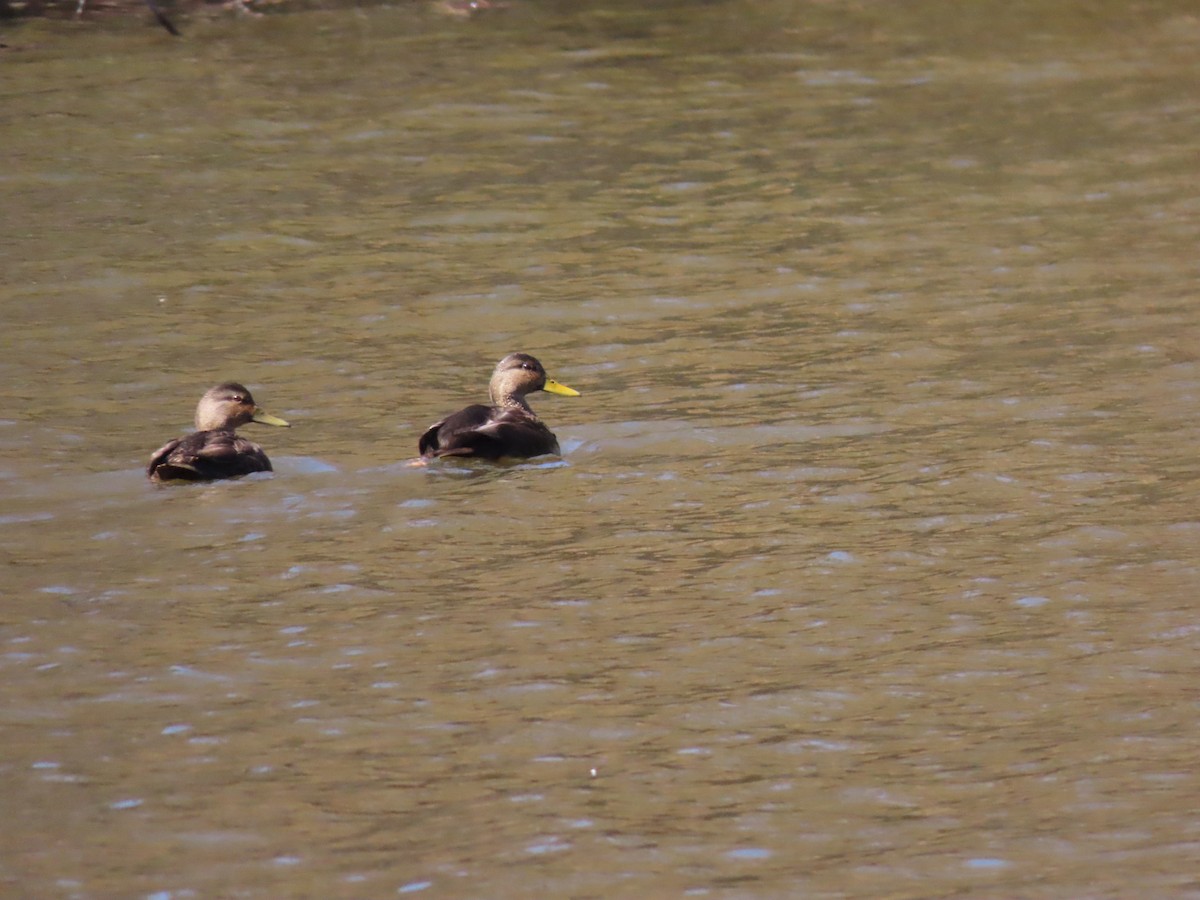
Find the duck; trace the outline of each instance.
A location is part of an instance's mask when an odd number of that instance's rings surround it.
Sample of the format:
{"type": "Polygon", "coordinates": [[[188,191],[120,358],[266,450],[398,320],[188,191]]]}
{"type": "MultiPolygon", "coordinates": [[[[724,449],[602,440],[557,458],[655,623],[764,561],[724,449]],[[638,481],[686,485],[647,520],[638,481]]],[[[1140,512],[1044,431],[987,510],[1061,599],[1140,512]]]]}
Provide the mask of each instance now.
{"type": "Polygon", "coordinates": [[[273,471],[269,458],[260,446],[238,435],[235,430],[239,426],[252,422],[281,427],[290,427],[290,423],[259,408],[249,390],[238,382],[225,382],[207,390],[198,403],[195,415],[195,432],[168,442],[153,454],[147,468],[147,477],[154,482],[179,481],[208,481],[241,476],[256,472],[273,471]]]}
{"type": "Polygon", "coordinates": [[[548,377],[542,363],[527,353],[516,352],[505,356],[495,367],[489,383],[490,405],[477,404],[469,406],[431,425],[419,439],[418,446],[422,459],[449,457],[479,458],[493,461],[507,458],[520,459],[561,453],[556,437],[531,409],[525,398],[530,393],[541,391],[562,396],[581,396],[579,392],[548,377]]]}

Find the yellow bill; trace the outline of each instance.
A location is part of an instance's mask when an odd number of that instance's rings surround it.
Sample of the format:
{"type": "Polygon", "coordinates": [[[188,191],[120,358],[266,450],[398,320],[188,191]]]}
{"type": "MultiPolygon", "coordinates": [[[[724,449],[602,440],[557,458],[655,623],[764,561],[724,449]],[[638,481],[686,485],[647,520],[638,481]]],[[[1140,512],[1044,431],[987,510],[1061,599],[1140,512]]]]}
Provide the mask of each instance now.
{"type": "Polygon", "coordinates": [[[580,396],[580,392],[577,391],[552,379],[547,378],[543,391],[563,396],[580,396]]]}
{"type": "Polygon", "coordinates": [[[254,422],[273,426],[284,427],[290,427],[290,423],[259,408],[255,407],[253,414],[251,418],[254,422]]]}

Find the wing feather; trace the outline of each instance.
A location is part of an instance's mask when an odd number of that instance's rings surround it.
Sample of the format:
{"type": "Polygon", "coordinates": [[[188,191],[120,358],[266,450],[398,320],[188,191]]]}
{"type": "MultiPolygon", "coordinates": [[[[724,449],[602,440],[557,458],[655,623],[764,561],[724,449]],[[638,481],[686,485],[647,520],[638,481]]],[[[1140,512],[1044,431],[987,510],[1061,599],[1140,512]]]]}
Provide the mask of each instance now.
{"type": "Polygon", "coordinates": [[[436,457],[446,456],[483,458],[495,460],[507,457],[526,458],[559,452],[559,446],[553,433],[536,417],[522,410],[472,405],[431,426],[420,439],[419,448],[422,455],[436,457]]]}
{"type": "Polygon", "coordinates": [[[256,472],[273,470],[269,459],[260,446],[238,435],[233,430],[221,429],[194,433],[168,443],[153,455],[147,470],[148,477],[156,481],[179,480],[201,481],[242,476],[256,472]]]}

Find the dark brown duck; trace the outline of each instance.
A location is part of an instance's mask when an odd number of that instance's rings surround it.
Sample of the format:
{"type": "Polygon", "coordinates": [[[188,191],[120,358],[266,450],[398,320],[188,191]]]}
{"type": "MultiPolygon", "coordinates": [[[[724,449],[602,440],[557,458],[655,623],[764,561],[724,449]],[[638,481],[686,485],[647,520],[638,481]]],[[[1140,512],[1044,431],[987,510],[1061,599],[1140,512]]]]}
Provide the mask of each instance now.
{"type": "Polygon", "coordinates": [[[258,408],[249,390],[238,382],[227,382],[209,389],[198,402],[195,418],[196,432],[170,441],[153,454],[147,469],[147,476],[153,481],[205,481],[236,477],[260,471],[272,471],[272,465],[260,446],[238,435],[234,429],[251,421],[276,426],[288,427],[289,423],[258,408]]]}
{"type": "Polygon", "coordinates": [[[491,405],[471,405],[432,425],[419,439],[421,457],[470,457],[494,460],[505,458],[527,458],[561,452],[556,437],[531,409],[525,398],[527,394],[540,391],[566,396],[579,396],[579,392],[548,378],[542,364],[533,356],[523,353],[513,353],[501,360],[493,371],[489,387],[491,405]]]}

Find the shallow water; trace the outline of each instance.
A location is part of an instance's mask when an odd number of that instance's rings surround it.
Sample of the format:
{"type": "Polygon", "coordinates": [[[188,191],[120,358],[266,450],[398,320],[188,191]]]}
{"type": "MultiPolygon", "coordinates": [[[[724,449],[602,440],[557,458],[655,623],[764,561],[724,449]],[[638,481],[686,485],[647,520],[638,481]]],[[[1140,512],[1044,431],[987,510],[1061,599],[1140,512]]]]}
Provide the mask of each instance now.
{"type": "Polygon", "coordinates": [[[31,23],[6,36],[1,85],[0,336],[0,546],[5,562],[0,657],[7,823],[0,831],[0,883],[19,896],[930,897],[1198,896],[1196,649],[1197,250],[1200,225],[1194,187],[1200,21],[1186,3],[979,4],[950,16],[944,4],[729,4],[516,4],[505,13],[461,22],[419,6],[186,21],[181,42],[141,22],[31,23]],[[520,348],[584,395],[534,399],[565,455],[511,466],[406,466],[427,424],[482,395],[496,359],[520,348]],[[293,429],[245,428],[273,456],[275,475],[202,486],[150,486],[141,471],[152,449],[185,429],[202,390],[234,377],[293,429]]]}

